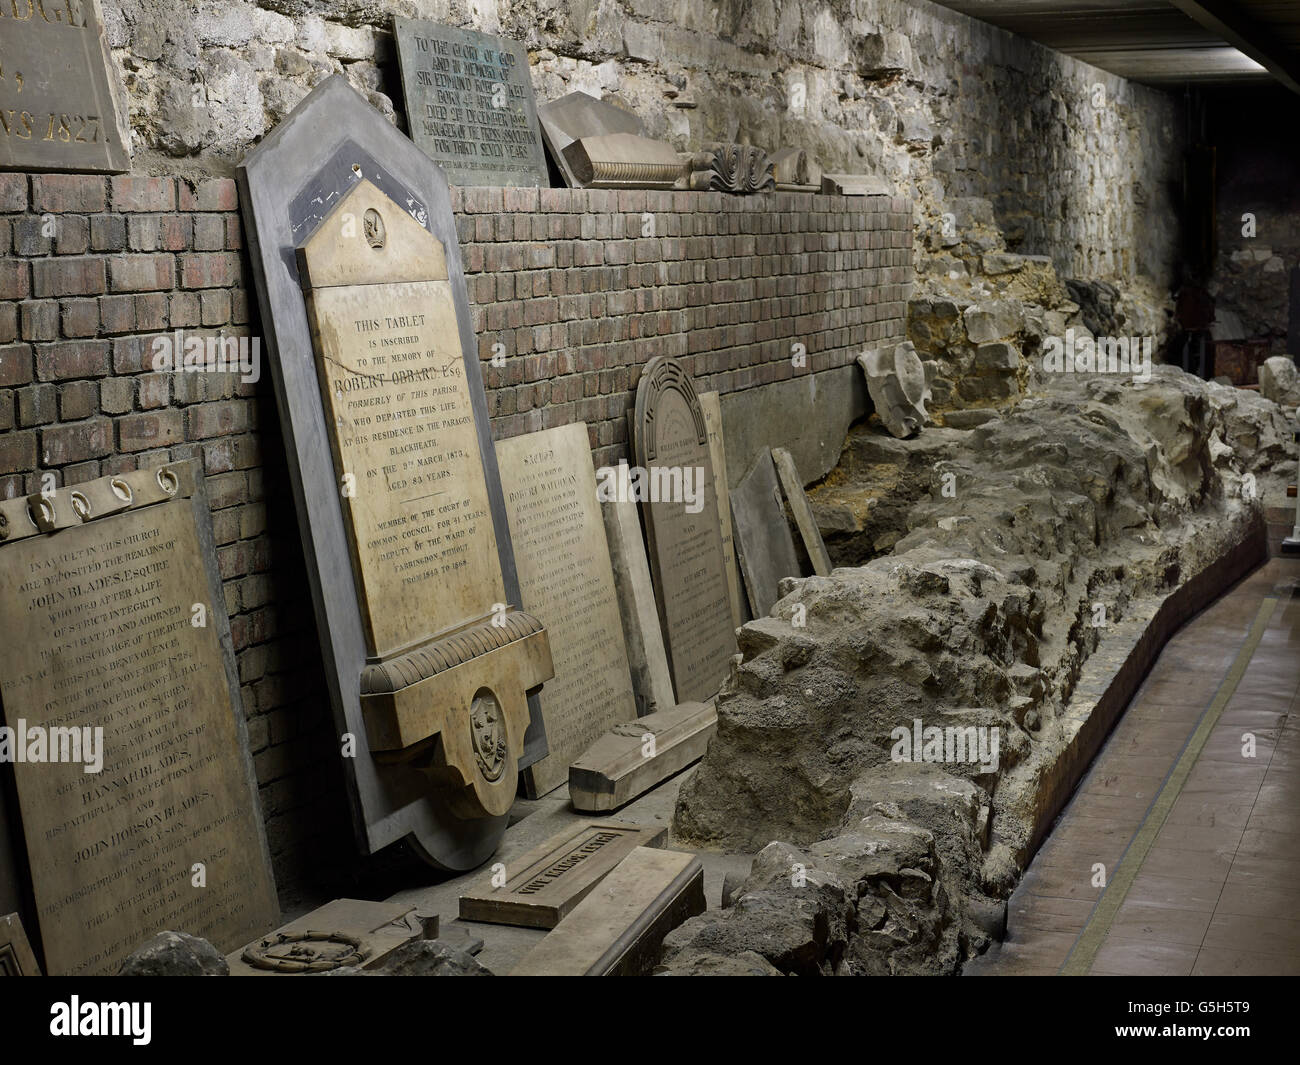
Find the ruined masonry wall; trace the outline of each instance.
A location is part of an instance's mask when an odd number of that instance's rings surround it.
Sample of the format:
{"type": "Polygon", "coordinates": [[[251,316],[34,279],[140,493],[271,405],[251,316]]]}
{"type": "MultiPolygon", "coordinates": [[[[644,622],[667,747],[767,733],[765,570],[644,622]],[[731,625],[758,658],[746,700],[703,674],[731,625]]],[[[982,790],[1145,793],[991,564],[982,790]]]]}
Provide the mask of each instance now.
{"type": "Polygon", "coordinates": [[[922,0],[103,0],[109,39],[129,100],[135,167],[160,173],[224,174],[324,76],[341,71],[380,110],[406,128],[391,22],[393,13],[503,34],[528,46],[539,103],[578,89],[612,97],[642,117],[650,134],[689,150],[718,140],[807,147],[827,170],[878,174],[916,205],[918,250],[964,196],[989,199],[1013,251],[1051,256],[1063,276],[1124,282],[1146,274],[1160,290],[1170,288],[1179,235],[1170,189],[1181,181],[1182,110],[1175,99],[922,0]]]}

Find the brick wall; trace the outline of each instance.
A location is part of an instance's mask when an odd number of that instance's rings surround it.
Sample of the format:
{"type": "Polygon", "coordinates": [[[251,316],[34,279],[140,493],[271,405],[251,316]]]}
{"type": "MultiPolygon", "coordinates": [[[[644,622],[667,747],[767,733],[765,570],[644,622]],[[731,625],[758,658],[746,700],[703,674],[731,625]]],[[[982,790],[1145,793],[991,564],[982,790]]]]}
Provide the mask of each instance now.
{"type": "MultiPolygon", "coordinates": [[[[349,890],[336,876],[358,868],[270,378],[246,384],[235,374],[153,372],[150,341],[160,332],[183,328],[189,335],[259,335],[250,298],[235,184],[227,179],[0,174],[0,493],[7,497],[39,491],[45,470],[64,486],[166,460],[197,457],[203,465],[269,841],[285,906],[349,890]]],[[[659,353],[684,358],[700,390],[735,391],[847,364],[872,342],[901,339],[911,276],[912,204],[899,198],[848,199],[791,194],[752,199],[697,193],[466,189],[452,191],[495,433],[500,438],[579,420],[588,422],[598,464],[627,457],[625,420],[642,364],[659,353]],[[807,365],[794,365],[794,345],[803,345],[807,365]]]]}
{"type": "Polygon", "coordinates": [[[639,368],[657,354],[682,358],[700,391],[730,392],[847,365],[868,345],[904,338],[903,319],[911,282],[912,210],[909,201],[885,197],[851,198],[782,193],[762,198],[686,192],[477,188],[452,190],[458,229],[495,432],[499,439],[580,420],[588,423],[598,465],[627,457],[625,410],[632,405],[639,368]],[[791,353],[801,344],[807,361],[797,367],[791,353]],[[494,350],[504,356],[504,366],[492,365],[494,350]]]}

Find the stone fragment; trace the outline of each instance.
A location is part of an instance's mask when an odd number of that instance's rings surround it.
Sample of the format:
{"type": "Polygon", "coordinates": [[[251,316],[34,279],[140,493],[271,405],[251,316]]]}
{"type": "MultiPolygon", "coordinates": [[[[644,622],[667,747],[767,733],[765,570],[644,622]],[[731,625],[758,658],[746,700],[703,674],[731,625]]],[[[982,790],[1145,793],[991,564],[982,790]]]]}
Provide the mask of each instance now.
{"type": "Polygon", "coordinates": [[[826,195],[857,196],[890,196],[892,191],[889,182],[882,178],[870,175],[835,173],[837,174],[824,173],[821,180],[821,194],[826,195]]]}
{"type": "Polygon", "coordinates": [[[1300,405],[1300,374],[1292,357],[1288,356],[1277,356],[1266,360],[1259,368],[1259,382],[1261,394],[1266,398],[1272,400],[1287,409],[1288,415],[1294,416],[1295,409],[1300,405]]]}
{"type": "Polygon", "coordinates": [[[712,704],[688,703],[616,726],[569,766],[569,793],[573,808],[583,812],[603,812],[617,809],[702,757],[716,728],[716,712],[712,704]]]}
{"type": "Polygon", "coordinates": [[[123,962],[117,974],[123,976],[228,976],[230,971],[226,958],[207,940],[184,933],[165,931],[155,935],[135,949],[123,962]]]}
{"type": "Polygon", "coordinates": [[[807,553],[815,574],[828,577],[833,567],[804,489],[804,485],[790,453],[785,448],[773,448],[772,455],[783,492],[793,514],[807,553]]]}
{"type": "Polygon", "coordinates": [[[888,431],[897,438],[903,439],[913,436],[930,421],[925,407],[931,396],[924,368],[913,344],[909,341],[890,349],[876,349],[858,356],[858,362],[865,374],[869,391],[877,413],[888,431]]]}

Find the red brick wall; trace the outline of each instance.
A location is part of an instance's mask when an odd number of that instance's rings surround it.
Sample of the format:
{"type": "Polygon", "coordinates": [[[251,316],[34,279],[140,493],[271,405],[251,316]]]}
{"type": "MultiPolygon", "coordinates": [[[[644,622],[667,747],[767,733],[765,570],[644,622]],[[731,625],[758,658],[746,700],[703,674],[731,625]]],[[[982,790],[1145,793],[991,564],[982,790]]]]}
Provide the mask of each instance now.
{"type": "MultiPolygon", "coordinates": [[[[270,377],[246,384],[235,374],[153,372],[151,338],[179,327],[192,334],[258,335],[234,182],[224,179],[0,174],[0,495],[38,492],[44,470],[65,486],[168,459],[196,456],[203,464],[268,834],[284,903],[347,890],[332,874],[355,866],[355,854],[270,377]]],[[[639,368],[655,354],[683,357],[701,389],[728,392],[844,365],[874,341],[903,338],[912,241],[910,203],[886,198],[849,199],[791,194],[746,199],[703,193],[456,189],[453,200],[494,425],[499,438],[580,420],[588,422],[598,464],[627,456],[624,411],[632,405],[639,368]],[[791,362],[796,343],[806,348],[806,367],[791,362]]]]}
{"type": "Polygon", "coordinates": [[[627,456],[625,410],[632,405],[639,368],[657,354],[683,358],[700,391],[731,392],[850,364],[865,347],[889,339],[904,340],[904,315],[911,279],[912,213],[909,201],[883,197],[851,198],[785,193],[764,197],[736,197],[718,193],[547,189],[453,188],[453,204],[496,435],[501,438],[581,420],[588,424],[598,465],[627,456]],[[807,364],[796,368],[791,353],[796,343],[804,346],[807,364]],[[489,362],[498,343],[506,359],[501,368],[489,362]],[[654,237],[641,236],[653,224],[654,237]]]}

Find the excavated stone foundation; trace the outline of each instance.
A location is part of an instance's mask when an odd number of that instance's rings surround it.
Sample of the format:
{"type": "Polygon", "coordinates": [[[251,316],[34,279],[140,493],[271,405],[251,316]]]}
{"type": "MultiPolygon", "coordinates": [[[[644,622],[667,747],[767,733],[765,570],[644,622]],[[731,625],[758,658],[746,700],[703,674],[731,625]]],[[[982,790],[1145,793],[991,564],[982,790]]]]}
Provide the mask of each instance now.
{"type": "Polygon", "coordinates": [[[894,440],[870,423],[853,430],[841,465],[813,496],[840,563],[866,561],[824,577],[787,580],[771,615],[743,626],[738,655],[718,701],[719,730],[696,774],[682,788],[673,825],[679,839],[701,848],[760,853],[730,908],[695,917],[668,937],[663,967],[666,972],[951,973],[1000,934],[1006,899],[1035,848],[1173,627],[1259,563],[1266,553],[1260,500],[1293,450],[1287,418],[1273,401],[1156,366],[1148,378],[1030,373],[1027,398],[972,429],[929,429],[913,440],[894,440]]]}

